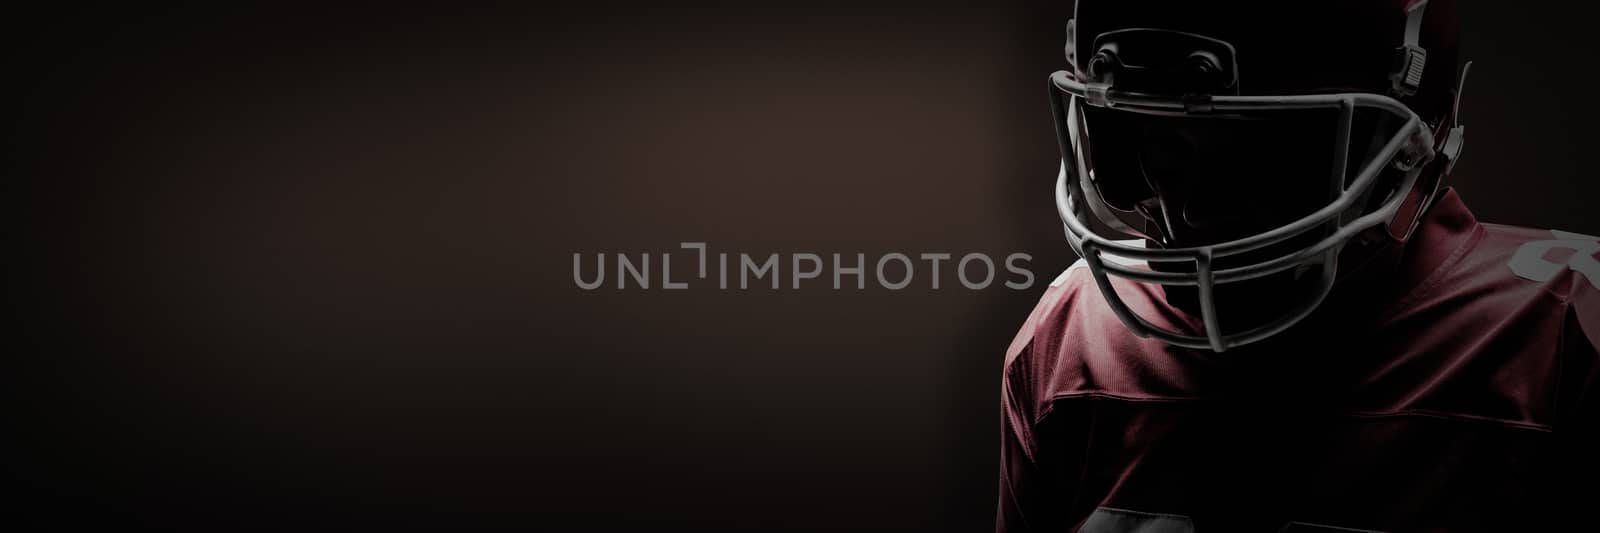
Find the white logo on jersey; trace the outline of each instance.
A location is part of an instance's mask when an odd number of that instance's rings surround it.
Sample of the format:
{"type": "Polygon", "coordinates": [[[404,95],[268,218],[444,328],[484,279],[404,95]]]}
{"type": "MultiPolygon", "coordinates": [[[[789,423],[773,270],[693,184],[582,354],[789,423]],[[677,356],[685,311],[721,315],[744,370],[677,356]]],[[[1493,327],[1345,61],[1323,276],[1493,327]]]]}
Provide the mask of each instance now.
{"type": "Polygon", "coordinates": [[[1600,253],[1600,240],[1595,237],[1581,234],[1552,230],[1553,240],[1534,241],[1523,244],[1516,252],[1510,261],[1509,266],[1516,275],[1525,279],[1540,282],[1548,281],[1565,269],[1570,269],[1579,273],[1596,289],[1600,289],[1600,262],[1594,257],[1596,253],[1600,253]],[[1547,260],[1545,256],[1548,252],[1556,249],[1565,249],[1573,252],[1564,264],[1547,260]]]}

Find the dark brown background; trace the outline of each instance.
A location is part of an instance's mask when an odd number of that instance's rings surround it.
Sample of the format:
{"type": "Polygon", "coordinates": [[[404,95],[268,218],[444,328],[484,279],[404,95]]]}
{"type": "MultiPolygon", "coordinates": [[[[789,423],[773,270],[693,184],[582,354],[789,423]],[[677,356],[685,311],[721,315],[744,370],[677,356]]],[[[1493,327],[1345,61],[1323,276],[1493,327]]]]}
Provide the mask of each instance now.
{"type": "MultiPolygon", "coordinates": [[[[48,527],[95,521],[168,527],[373,525],[382,527],[749,530],[976,531],[991,528],[998,365],[1012,333],[1050,278],[1070,261],[1049,199],[1056,157],[1043,80],[1059,66],[1066,2],[968,8],[935,6],[537,7],[450,10],[203,7],[19,14],[6,21],[12,74],[5,188],[9,319],[4,480],[27,494],[0,503],[8,516],[48,527]],[[943,290],[849,290],[656,291],[577,290],[570,275],[572,252],[666,252],[695,239],[729,253],[1031,252],[1038,283],[1030,291],[964,290],[945,277],[943,290]]],[[[1467,53],[1478,61],[1463,109],[1471,140],[1454,183],[1485,220],[1600,233],[1588,201],[1600,187],[1581,168],[1597,115],[1581,83],[1588,47],[1581,21],[1467,5],[1467,53]]]]}

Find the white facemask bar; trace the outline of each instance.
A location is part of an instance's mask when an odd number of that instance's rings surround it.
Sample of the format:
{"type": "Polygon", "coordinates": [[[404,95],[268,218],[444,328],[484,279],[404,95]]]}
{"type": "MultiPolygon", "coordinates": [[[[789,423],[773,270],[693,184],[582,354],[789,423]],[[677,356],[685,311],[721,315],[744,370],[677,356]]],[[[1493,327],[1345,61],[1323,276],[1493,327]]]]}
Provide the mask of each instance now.
{"type": "Polygon", "coordinates": [[[1371,93],[1336,93],[1311,95],[1166,97],[1118,91],[1102,85],[1081,83],[1067,71],[1052,74],[1053,99],[1063,153],[1073,159],[1064,163],[1057,182],[1056,203],[1071,246],[1086,262],[1113,312],[1139,337],[1153,337],[1173,345],[1219,352],[1275,335],[1307,317],[1332,289],[1339,249],[1355,235],[1392,220],[1421,171],[1434,156],[1434,139],[1422,119],[1395,98],[1371,93]],[[1404,123],[1329,205],[1284,226],[1252,236],[1218,244],[1184,248],[1152,249],[1127,245],[1098,234],[1088,227],[1093,213],[1085,207],[1087,196],[1098,194],[1088,182],[1092,174],[1085,130],[1077,107],[1083,104],[1132,112],[1173,115],[1200,115],[1337,108],[1339,115],[1333,174],[1334,183],[1345,184],[1353,118],[1357,109],[1377,110],[1404,119],[1404,123]],[[1224,334],[1218,321],[1213,286],[1254,279],[1317,263],[1323,266],[1317,293],[1278,319],[1243,332],[1224,334]],[[1147,283],[1197,287],[1205,335],[1190,335],[1155,326],[1132,311],[1114,289],[1107,274],[1147,283]],[[1330,229],[1331,233],[1314,244],[1267,261],[1213,271],[1215,261],[1278,244],[1319,229],[1330,229]],[[1341,224],[1340,217],[1369,195],[1384,170],[1392,167],[1405,172],[1401,181],[1376,210],[1341,224]],[[1144,270],[1102,259],[1102,254],[1148,262],[1194,262],[1195,273],[1144,270]]]}

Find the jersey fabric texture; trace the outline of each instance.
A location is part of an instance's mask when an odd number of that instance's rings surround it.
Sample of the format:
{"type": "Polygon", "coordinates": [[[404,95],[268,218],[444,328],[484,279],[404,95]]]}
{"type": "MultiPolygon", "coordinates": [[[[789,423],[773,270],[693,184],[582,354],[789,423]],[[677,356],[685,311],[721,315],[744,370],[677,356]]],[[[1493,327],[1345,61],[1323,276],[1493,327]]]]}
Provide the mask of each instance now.
{"type": "MultiPolygon", "coordinates": [[[[1007,351],[1002,382],[1002,449],[997,531],[1171,532],[1328,531],[1501,531],[1600,530],[1600,501],[1593,498],[1600,406],[1596,341],[1600,336],[1600,242],[1589,236],[1479,223],[1452,189],[1444,191],[1392,263],[1366,269],[1356,286],[1347,279],[1311,318],[1280,336],[1221,354],[1176,347],[1132,335],[1116,318],[1080,261],[1049,286],[1007,351]]],[[[1194,331],[1198,322],[1165,302],[1161,288],[1113,277],[1113,285],[1135,312],[1166,328],[1194,331]]]]}

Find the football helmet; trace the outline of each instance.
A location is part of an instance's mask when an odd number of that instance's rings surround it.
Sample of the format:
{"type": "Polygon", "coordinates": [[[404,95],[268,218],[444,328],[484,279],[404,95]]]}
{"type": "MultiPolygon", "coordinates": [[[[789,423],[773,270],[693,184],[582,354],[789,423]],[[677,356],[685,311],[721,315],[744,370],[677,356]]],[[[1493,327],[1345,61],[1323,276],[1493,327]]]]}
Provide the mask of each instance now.
{"type": "Polygon", "coordinates": [[[1051,100],[1063,162],[1056,184],[1055,202],[1071,247],[1086,264],[1113,313],[1136,334],[1184,347],[1220,352],[1279,334],[1307,317],[1324,301],[1339,279],[1340,253],[1354,254],[1352,243],[1382,247],[1405,241],[1461,153],[1465,130],[1456,120],[1463,70],[1458,74],[1455,9],[1453,0],[1325,2],[1144,2],[1081,0],[1068,27],[1067,58],[1071,68],[1050,75],[1051,100]],[[1198,317],[1197,332],[1161,327],[1130,309],[1111,281],[1111,276],[1161,286],[1174,306],[1198,317]],[[1219,294],[1234,291],[1255,295],[1230,306],[1219,294]]]}

